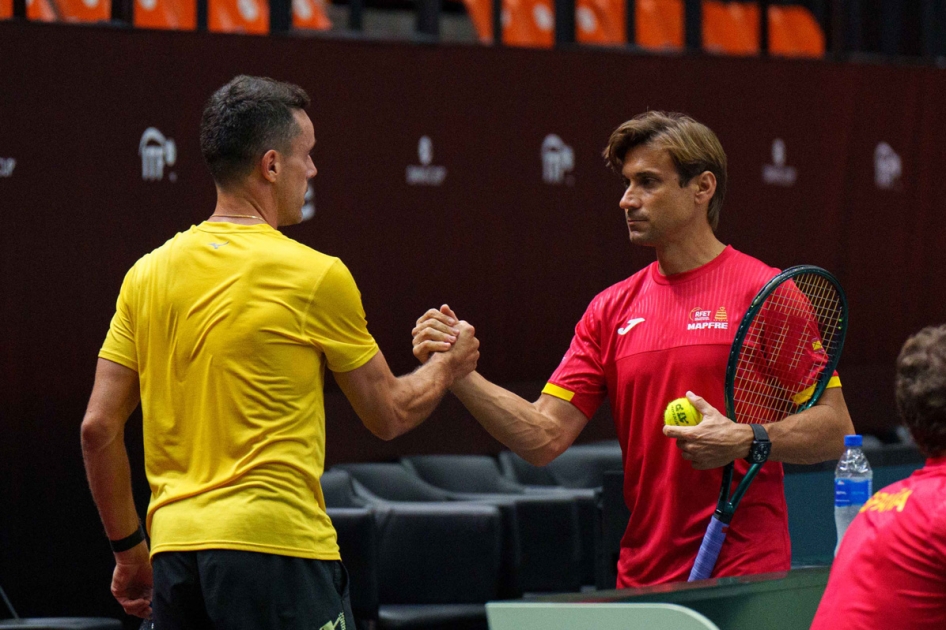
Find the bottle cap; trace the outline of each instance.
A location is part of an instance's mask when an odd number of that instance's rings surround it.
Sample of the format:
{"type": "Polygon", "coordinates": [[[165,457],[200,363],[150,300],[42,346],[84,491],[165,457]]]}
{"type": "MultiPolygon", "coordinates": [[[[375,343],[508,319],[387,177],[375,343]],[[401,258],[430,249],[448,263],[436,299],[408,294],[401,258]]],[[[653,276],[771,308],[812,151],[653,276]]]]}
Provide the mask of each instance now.
{"type": "Polygon", "coordinates": [[[844,444],[846,448],[855,447],[862,447],[863,439],[861,435],[856,434],[854,435],[846,435],[844,438],[844,444]]]}

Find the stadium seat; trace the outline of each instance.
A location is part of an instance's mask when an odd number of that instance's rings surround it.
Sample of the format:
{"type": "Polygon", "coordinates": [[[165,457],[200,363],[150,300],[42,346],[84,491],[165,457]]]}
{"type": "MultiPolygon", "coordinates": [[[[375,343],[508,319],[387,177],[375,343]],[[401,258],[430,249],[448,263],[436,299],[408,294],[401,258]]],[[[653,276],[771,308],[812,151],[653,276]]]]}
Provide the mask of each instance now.
{"type": "MultiPolygon", "coordinates": [[[[29,20],[47,22],[54,22],[60,19],[59,13],[53,0],[27,0],[27,16],[29,20]]],[[[12,9],[12,1],[11,3],[11,11],[12,9]]]]}
{"type": "MultiPolygon", "coordinates": [[[[758,11],[757,3],[703,0],[703,41],[705,50],[719,54],[742,55],[759,54],[758,11]]],[[[813,16],[804,6],[772,5],[769,9],[770,35],[770,52],[775,55],[816,57],[824,54],[824,34],[813,16]]],[[[635,19],[635,41],[640,47],[658,50],[682,50],[684,41],[684,0],[637,0],[635,19]]],[[[550,47],[554,44],[554,3],[550,0],[503,0],[503,42],[511,46],[550,47]]],[[[576,39],[580,44],[619,45],[626,42],[626,0],[576,0],[576,39]]],[[[492,0],[463,0],[481,43],[490,43],[492,39],[492,0]]]]}
{"type": "Polygon", "coordinates": [[[33,630],[121,630],[122,626],[121,622],[115,619],[107,618],[77,617],[33,618],[19,618],[4,590],[0,586],[0,598],[13,618],[0,620],[0,628],[29,628],[33,630]]]}
{"type": "Polygon", "coordinates": [[[328,30],[332,27],[332,23],[326,12],[325,5],[325,0],[292,0],[292,24],[294,29],[309,30],[328,30]]]}
{"type": "Polygon", "coordinates": [[[602,486],[604,473],[612,470],[623,471],[623,461],[620,447],[616,440],[578,445],[569,448],[547,466],[540,468],[533,466],[512,452],[506,451],[499,454],[500,466],[504,476],[523,484],[538,485],[557,485],[567,488],[598,488],[602,486]]]}
{"type": "Polygon", "coordinates": [[[576,506],[568,497],[460,493],[440,489],[422,480],[400,464],[386,463],[363,463],[359,464],[342,464],[335,467],[349,472],[358,484],[355,488],[363,487],[374,496],[389,501],[466,501],[498,507],[503,518],[503,541],[504,545],[501,596],[517,597],[526,592],[576,591],[580,585],[578,566],[580,547],[576,506]]]}
{"type": "MultiPolygon", "coordinates": [[[[356,482],[344,471],[333,469],[322,476],[323,492],[329,512],[339,533],[339,543],[344,561],[352,573],[352,604],[355,612],[356,571],[367,555],[376,566],[375,586],[377,590],[377,625],[382,628],[429,628],[485,629],[485,602],[495,599],[498,595],[502,554],[502,518],[497,508],[482,504],[443,502],[392,502],[381,499],[356,482]],[[335,518],[367,509],[374,515],[371,534],[377,541],[377,549],[366,548],[351,524],[335,518]]],[[[370,610],[370,601],[361,601],[360,610],[370,610]]]]}
{"type": "Polygon", "coordinates": [[[553,496],[566,496],[576,503],[581,548],[579,564],[580,580],[582,584],[594,584],[595,532],[595,491],[588,489],[569,489],[553,485],[527,486],[503,476],[495,459],[489,456],[473,455],[430,455],[404,458],[402,462],[406,467],[415,471],[425,480],[439,487],[458,492],[471,493],[524,494],[543,494],[553,496]]]}
{"type": "MultiPolygon", "coordinates": [[[[111,0],[27,0],[27,16],[29,20],[47,22],[77,22],[91,23],[111,20],[111,0]]],[[[12,0],[0,0],[0,19],[12,17],[12,0]]]]}
{"type": "Polygon", "coordinates": [[[134,25],[138,28],[146,28],[176,30],[194,30],[196,26],[196,0],[135,0],[134,15],[134,25]]]}
{"type": "Polygon", "coordinates": [[[208,30],[215,32],[258,34],[267,34],[269,30],[269,6],[267,0],[208,0],[208,30]]]}

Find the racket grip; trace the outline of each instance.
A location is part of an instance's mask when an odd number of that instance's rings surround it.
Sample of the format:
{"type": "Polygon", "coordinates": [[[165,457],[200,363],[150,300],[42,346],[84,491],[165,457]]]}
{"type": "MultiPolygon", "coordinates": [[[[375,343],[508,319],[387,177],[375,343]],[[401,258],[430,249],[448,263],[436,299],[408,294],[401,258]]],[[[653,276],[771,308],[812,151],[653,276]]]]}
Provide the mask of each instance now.
{"type": "Polygon", "coordinates": [[[708,579],[711,575],[726,537],[726,525],[714,515],[711,520],[703,539],[700,549],[689,576],[688,581],[708,579]]]}

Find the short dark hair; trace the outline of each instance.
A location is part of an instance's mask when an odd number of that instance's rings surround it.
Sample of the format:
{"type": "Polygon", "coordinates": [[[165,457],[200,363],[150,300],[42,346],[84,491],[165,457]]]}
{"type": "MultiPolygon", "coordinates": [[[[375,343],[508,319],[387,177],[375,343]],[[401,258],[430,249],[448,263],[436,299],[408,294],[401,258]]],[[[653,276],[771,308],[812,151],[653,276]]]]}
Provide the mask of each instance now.
{"type": "Polygon", "coordinates": [[[285,152],[300,130],[292,111],[304,109],[311,103],[309,97],[301,87],[267,78],[240,75],[216,91],[205,104],[200,125],[200,143],[203,156],[215,181],[220,185],[226,186],[240,179],[253,169],[255,162],[270,148],[285,152]]]}
{"type": "Polygon", "coordinates": [[[946,453],[946,324],[938,327],[927,327],[908,339],[904,345],[897,360],[896,383],[895,389],[898,410],[905,425],[910,431],[920,451],[928,457],[937,457],[946,453]]]}
{"type": "Polygon", "coordinates": [[[706,171],[712,172],[716,179],[716,190],[707,210],[707,219],[712,229],[716,231],[727,188],[727,158],[719,140],[712,130],[685,114],[673,112],[647,111],[627,121],[614,130],[603,153],[606,163],[619,174],[623,168],[623,163],[628,151],[642,145],[652,144],[668,151],[678,173],[680,187],[685,186],[695,177],[706,171]]]}

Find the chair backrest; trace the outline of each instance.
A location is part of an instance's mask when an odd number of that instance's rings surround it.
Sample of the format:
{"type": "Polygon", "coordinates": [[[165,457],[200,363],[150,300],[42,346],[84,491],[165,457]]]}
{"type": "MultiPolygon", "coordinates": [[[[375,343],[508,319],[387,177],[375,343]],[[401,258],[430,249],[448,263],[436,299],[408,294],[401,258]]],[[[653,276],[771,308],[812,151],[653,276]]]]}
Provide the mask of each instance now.
{"type": "Polygon", "coordinates": [[[364,507],[364,502],[357,497],[354,491],[352,479],[348,472],[338,469],[333,469],[323,473],[320,483],[324,499],[327,507],[336,508],[349,508],[364,507]]]}
{"type": "Polygon", "coordinates": [[[416,477],[401,465],[396,463],[355,463],[335,465],[332,470],[338,469],[348,472],[354,480],[360,483],[376,496],[389,501],[416,501],[420,502],[443,501],[448,501],[452,498],[449,492],[437,488],[416,477]]]}
{"type": "Polygon", "coordinates": [[[558,482],[545,467],[536,467],[511,451],[501,451],[498,456],[500,469],[504,477],[520,484],[534,486],[558,486],[558,482]]]}
{"type": "Polygon", "coordinates": [[[265,34],[269,32],[269,5],[268,0],[208,0],[208,27],[210,31],[219,32],[257,34],[265,34]]]}
{"type": "Polygon", "coordinates": [[[401,463],[406,468],[431,485],[454,492],[473,493],[524,494],[524,489],[518,484],[503,477],[495,460],[489,456],[477,455],[423,455],[402,458],[401,463]]]}
{"type": "Polygon", "coordinates": [[[292,25],[294,29],[311,30],[328,30],[332,27],[332,23],[326,12],[325,5],[325,0],[292,0],[292,25]]]}
{"type": "Polygon", "coordinates": [[[604,472],[612,470],[623,470],[623,460],[620,447],[616,441],[610,441],[601,443],[573,446],[568,449],[546,467],[558,484],[568,488],[596,488],[602,485],[604,472]]]}
{"type": "Polygon", "coordinates": [[[196,30],[196,0],[135,0],[133,21],[136,28],[146,28],[176,30],[196,30]]]}

